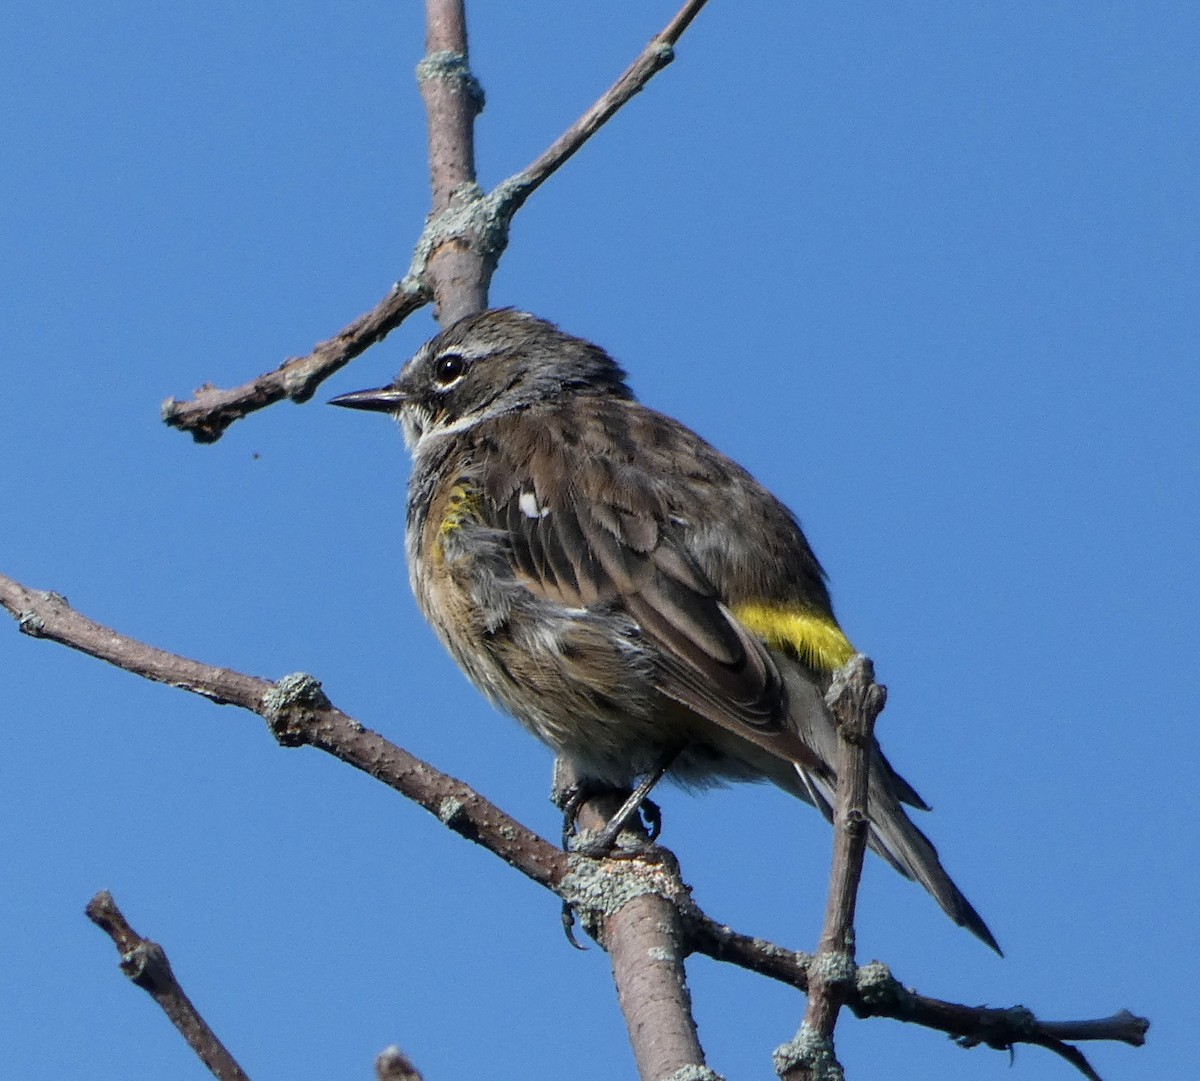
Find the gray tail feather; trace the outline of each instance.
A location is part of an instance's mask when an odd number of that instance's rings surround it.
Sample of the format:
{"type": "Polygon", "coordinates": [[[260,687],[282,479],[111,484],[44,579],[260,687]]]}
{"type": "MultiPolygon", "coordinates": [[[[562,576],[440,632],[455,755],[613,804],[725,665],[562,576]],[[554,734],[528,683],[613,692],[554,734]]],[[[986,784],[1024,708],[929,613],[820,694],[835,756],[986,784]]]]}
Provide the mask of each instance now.
{"type": "MultiPolygon", "coordinates": [[[[943,868],[933,845],[909,818],[901,804],[928,811],[928,806],[914,789],[889,765],[877,742],[873,741],[869,785],[870,846],[900,873],[922,884],[955,923],[965,927],[998,953],[1002,952],[987,926],[943,868]]],[[[836,724],[824,701],[823,682],[797,664],[780,659],[789,695],[789,720],[800,737],[822,762],[833,764],[839,751],[836,724]]],[[[831,820],[834,791],[833,771],[819,777],[794,764],[795,772],[787,767],[767,774],[791,792],[810,800],[831,820]]]]}
{"type": "MultiPolygon", "coordinates": [[[[942,866],[935,847],[909,818],[901,806],[890,782],[897,776],[879,753],[872,765],[869,794],[870,831],[868,841],[870,847],[901,874],[920,883],[955,923],[966,928],[1002,957],[1003,952],[986,924],[942,866]]],[[[833,793],[825,782],[797,769],[810,799],[831,822],[833,815],[832,807],[833,793]]],[[[902,790],[913,791],[905,783],[902,790]]]]}

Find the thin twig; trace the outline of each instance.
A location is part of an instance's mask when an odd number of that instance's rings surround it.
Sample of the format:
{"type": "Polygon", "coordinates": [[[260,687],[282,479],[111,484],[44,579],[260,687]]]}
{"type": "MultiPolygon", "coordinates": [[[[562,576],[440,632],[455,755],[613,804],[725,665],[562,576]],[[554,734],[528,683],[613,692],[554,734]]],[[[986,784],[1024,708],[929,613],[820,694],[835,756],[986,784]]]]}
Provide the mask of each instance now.
{"type": "Polygon", "coordinates": [[[190,433],[197,443],[215,443],[233,422],[285,398],[301,404],[311,398],[320,384],[372,345],[382,340],[411,314],[429,302],[429,297],[406,281],[393,288],[374,309],[360,316],[330,338],[318,343],[307,356],[290,358],[277,368],[235,388],[221,389],[207,384],[196,391],[191,399],[184,401],[169,397],[162,405],[162,419],[170,426],[190,433]]]}
{"type": "Polygon", "coordinates": [[[581,117],[532,163],[500,184],[496,194],[503,193],[504,205],[509,219],[518,210],[535,190],[560,168],[621,108],[646,86],[650,79],[674,60],[674,46],[705,4],[707,0],[688,0],[662,31],[653,37],[637,58],[616,81],[581,117]]]}
{"type": "Polygon", "coordinates": [[[176,979],[164,949],[157,943],[144,938],[131,928],[108,891],[100,891],[86,906],[86,916],[112,938],[121,956],[120,967],[133,983],[151,995],[202,1061],[219,1081],[250,1081],[246,1074],[200,1015],[176,979]]]}
{"type": "Polygon", "coordinates": [[[854,918],[868,831],[868,789],[870,770],[870,752],[875,722],[886,698],[884,689],[874,682],[872,663],[858,653],[837,673],[827,698],[838,725],[837,787],[833,820],[833,854],[830,885],[823,928],[816,956],[809,970],[809,987],[805,1017],[797,1036],[774,1053],[777,1072],[788,1081],[834,1081],[844,1075],[835,1055],[833,1036],[839,1012],[853,990],[856,980],[854,918]]]}
{"type": "MultiPolygon", "coordinates": [[[[1124,1010],[1106,1018],[1067,1022],[1040,1021],[1024,1007],[994,1008],[960,1004],[920,994],[897,980],[886,966],[878,962],[858,967],[855,986],[846,1003],[859,1018],[887,1018],[946,1033],[965,1048],[979,1046],[1006,1049],[1023,1042],[1055,1050],[1071,1041],[1119,1042],[1135,1047],[1143,1046],[1150,1021],[1124,1010]]],[[[692,950],[722,962],[733,964],[806,992],[815,955],[789,950],[734,930],[694,910],[688,932],[692,950]]]]}
{"type": "MultiPolygon", "coordinates": [[[[146,645],[84,617],[56,593],[32,590],[0,574],[0,604],[13,615],[23,633],[57,642],[152,680],[180,687],[220,704],[238,705],[265,718],[282,746],[314,746],[367,773],[424,807],[454,831],[486,848],[537,883],[574,902],[579,902],[578,877],[568,877],[576,864],[556,846],[532,832],[470,788],[384,739],[330,704],[312,676],[291,676],[274,683],[186,658],[146,645]]],[[[1067,1041],[1102,1040],[1142,1046],[1150,1022],[1124,1011],[1106,1019],[1044,1023],[1022,1008],[996,1009],[963,1005],[916,994],[897,981],[884,965],[861,966],[847,1004],[859,1017],[887,1017],[950,1034],[965,1046],[1009,1047],[1026,1042],[1062,1053],[1067,1041]]],[[[687,950],[748,969],[803,991],[807,990],[812,957],[735,931],[703,914],[682,891],[673,896],[683,915],[687,950]]]]}

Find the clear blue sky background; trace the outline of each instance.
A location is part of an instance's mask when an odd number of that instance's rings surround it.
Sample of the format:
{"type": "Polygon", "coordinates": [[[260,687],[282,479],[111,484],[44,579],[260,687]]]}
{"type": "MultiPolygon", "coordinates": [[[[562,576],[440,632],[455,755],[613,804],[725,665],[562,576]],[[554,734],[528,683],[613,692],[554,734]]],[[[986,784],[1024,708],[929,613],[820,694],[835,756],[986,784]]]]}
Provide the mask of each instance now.
{"type": "MultiPolygon", "coordinates": [[[[923,892],[872,861],[861,898],[860,949],[924,992],[968,1003],[1025,1004],[1051,1019],[1104,1015],[1125,1005],[1154,1019],[1148,1048],[1095,1047],[1105,1081],[1197,1076],[1196,626],[1200,7],[1182,2],[805,4],[714,0],[683,41],[677,62],[530,203],[517,220],[492,299],[529,308],[611,348],[646,401],[677,415],[748,466],[797,511],[831,575],[840,618],[892,691],[879,733],[893,760],[937,809],[921,822],[1007,951],[1002,961],[947,921],[923,892]]],[[[434,327],[427,310],[328,384],[313,404],[274,406],[204,448],[159,423],[159,402],[208,381],[232,386],[306,349],[370,307],[404,271],[428,204],[423,115],[412,74],[424,40],[419,4],[10,4],[0,19],[0,231],[4,393],[0,397],[0,567],[33,586],[59,590],[89,616],[175,651],[263,676],[312,671],[339,705],[553,837],[548,753],[483,701],[436,646],[407,592],[400,535],[407,456],[390,424],[321,405],[331,394],[384,383],[434,327]]],[[[254,1078],[368,1077],[374,1053],[395,1041],[433,1078],[634,1077],[604,955],[564,944],[555,900],[370,780],[312,750],[281,751],[259,721],[20,635],[1,625],[0,1058],[12,1078],[202,1078],[202,1068],[146,998],[118,975],[113,947],[81,914],[96,889],[110,887],[137,928],[165,943],[187,988],[254,1078]]],[[[591,102],[673,12],[674,1],[599,5],[473,3],[473,63],[489,97],[479,128],[480,176],[489,186],[528,162],[591,102]]],[[[745,787],[700,797],[662,792],[667,834],[703,907],[738,928],[802,948],[814,943],[823,903],[830,834],[817,815],[776,792],[745,787]]],[[[802,996],[700,958],[690,976],[711,1064],[730,1077],[770,1076],[769,1051],[797,1028],[802,996]]],[[[846,1019],[838,1043],[851,1078],[1069,1079],[1071,1069],[1040,1050],[966,1052],[916,1027],[846,1019]]]]}

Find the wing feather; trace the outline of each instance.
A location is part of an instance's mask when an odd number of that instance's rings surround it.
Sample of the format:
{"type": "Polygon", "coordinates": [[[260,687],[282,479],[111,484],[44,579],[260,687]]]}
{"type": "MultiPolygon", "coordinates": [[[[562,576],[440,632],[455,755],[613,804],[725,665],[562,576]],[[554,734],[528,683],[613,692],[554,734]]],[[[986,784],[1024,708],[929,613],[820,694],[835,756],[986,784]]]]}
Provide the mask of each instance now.
{"type": "Polygon", "coordinates": [[[658,690],[709,721],[783,758],[828,777],[829,769],[786,724],[787,696],[782,677],[764,645],[734,618],[678,536],[682,526],[668,514],[646,479],[627,469],[616,484],[612,467],[603,472],[602,492],[581,490],[577,481],[536,489],[532,477],[508,463],[512,484],[494,509],[495,524],[508,534],[513,569],[528,589],[571,607],[616,606],[628,613],[654,647],[658,690]]]}
{"type": "MultiPolygon", "coordinates": [[[[488,438],[478,463],[487,497],[481,516],[507,536],[512,570],[526,589],[568,607],[623,612],[635,621],[654,661],[656,690],[721,729],[770,753],[770,762],[745,756],[785,788],[808,798],[829,817],[836,780],[831,765],[836,749],[836,728],[820,694],[825,676],[791,654],[776,659],[764,638],[741,623],[729,609],[768,598],[833,619],[822,571],[792,516],[740,469],[672,420],[621,400],[568,416],[551,413],[541,417],[524,445],[488,438]],[[713,529],[704,516],[715,500],[733,501],[741,491],[754,497],[744,502],[747,519],[733,536],[713,529]],[[738,596],[721,596],[712,581],[737,584],[738,596]],[[584,455],[585,469],[562,450],[584,455]]],[[[933,846],[904,813],[901,803],[925,809],[924,801],[891,767],[876,744],[873,748],[870,789],[871,846],[902,873],[920,880],[951,916],[995,947],[995,940],[941,866],[933,846]]],[[[739,752],[716,731],[711,744],[739,752]]]]}

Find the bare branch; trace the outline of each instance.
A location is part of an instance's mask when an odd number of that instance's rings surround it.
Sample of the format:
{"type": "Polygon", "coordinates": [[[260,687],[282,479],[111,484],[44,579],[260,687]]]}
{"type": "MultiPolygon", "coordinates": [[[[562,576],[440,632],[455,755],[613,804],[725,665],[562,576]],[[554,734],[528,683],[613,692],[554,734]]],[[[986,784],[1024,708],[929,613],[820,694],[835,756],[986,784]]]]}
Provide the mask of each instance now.
{"type": "Polygon", "coordinates": [[[1038,1022],[1039,1028],[1047,1037],[1064,1041],[1110,1041],[1123,1042],[1133,1046],[1143,1046],[1150,1022],[1126,1010],[1122,1010],[1108,1018],[1060,1022],[1038,1022]]]}
{"type": "Polygon", "coordinates": [[[409,315],[436,297],[442,323],[486,306],[487,286],[505,246],[509,222],[528,197],[673,58],[673,47],[706,1],[690,0],[608,91],[537,160],[486,195],[475,184],[472,122],[483,103],[483,92],[469,70],[461,0],[429,0],[427,11],[428,54],[418,66],[418,78],[429,116],[431,181],[434,191],[433,208],[407,274],[372,311],[364,314],[303,357],[291,358],[278,368],[234,389],[202,386],[189,401],[168,398],[161,409],[164,421],[202,443],[215,442],[233,422],[287,397],[296,402],[309,401],[319,384],[400,325],[409,315]]]}
{"type": "Polygon", "coordinates": [[[622,107],[647,85],[650,79],[674,60],[674,46],[704,5],[707,0],[688,0],[666,27],[650,41],[640,55],[606,92],[561,136],[531,164],[499,185],[494,195],[501,204],[503,213],[510,219],[536,189],[568,160],[622,107]]]}
{"type": "MultiPolygon", "coordinates": [[[[482,88],[470,71],[464,0],[426,0],[426,55],[416,69],[427,116],[433,218],[446,217],[451,210],[469,211],[469,204],[478,197],[474,152],[474,120],[485,104],[482,88]]],[[[464,316],[487,308],[489,285],[502,247],[483,242],[468,229],[464,233],[446,229],[447,235],[428,247],[421,280],[434,298],[437,317],[444,328],[464,316]]]]}
{"type": "Polygon", "coordinates": [[[86,906],[86,916],[112,938],[121,956],[120,967],[133,983],[150,994],[218,1081],[249,1081],[248,1077],[198,1012],[176,979],[165,952],[160,945],[139,935],[128,923],[108,891],[100,891],[86,906]]]}
{"type": "Polygon", "coordinates": [[[50,591],[34,591],[0,574],[0,604],[16,618],[21,632],[36,638],[46,638],[95,657],[147,679],[188,690],[220,704],[235,704],[256,712],[260,711],[262,697],[272,686],[269,682],[191,660],[145,644],[92,621],[71,607],[63,595],[50,591]]]}
{"type": "MultiPolygon", "coordinates": [[[[666,850],[653,846],[637,822],[631,822],[624,831],[640,835],[636,858],[601,861],[573,858],[572,870],[566,883],[569,902],[579,906],[586,927],[609,953],[615,986],[640,1074],[647,1078],[667,1078],[687,1068],[698,1081],[705,1076],[706,1065],[692,1010],[684,963],[688,952],[682,912],[692,906],[675,857],[666,850]]],[[[594,796],[580,807],[575,822],[584,832],[600,832],[622,805],[623,793],[613,791],[594,796]]],[[[579,777],[565,777],[570,766],[561,760],[556,764],[556,785],[578,783],[579,777]]]]}
{"type": "Polygon", "coordinates": [[[31,590],[0,574],[0,604],[16,617],[21,632],[55,641],[146,678],[196,693],[218,704],[239,706],[263,717],[279,743],[289,747],[308,745],[321,749],[376,778],[425,808],[458,834],[484,844],[535,881],[554,890],[567,871],[567,855],[517,822],[465,785],[416,758],[331,705],[314,678],[300,673],[272,682],[203,663],[153,647],[94,622],[71,608],[61,594],[31,590]]]}
{"type": "MultiPolygon", "coordinates": [[[[1069,1041],[1107,1041],[1142,1047],[1150,1022],[1124,1009],[1108,1018],[1068,1022],[1040,1021],[1024,1007],[996,1008],[963,1005],[919,994],[896,979],[885,964],[876,962],[857,968],[855,986],[845,1002],[859,1018],[882,1017],[913,1024],[949,1035],[965,1049],[980,1045],[1004,1050],[1025,1042],[1057,1051],[1069,1041]]],[[[788,949],[735,931],[694,910],[689,928],[689,941],[693,951],[723,962],[734,964],[807,992],[814,955],[788,949]]]]}
{"type": "MultiPolygon", "coordinates": [[[[618,859],[599,861],[567,855],[466,786],[384,739],[330,704],[313,676],[291,675],[274,683],[181,657],[128,638],[75,612],[59,594],[32,590],[0,574],[0,604],[15,617],[23,633],[52,640],[150,679],[191,691],[217,703],[237,705],[264,717],[282,746],[313,745],[376,778],[436,815],[450,829],[490,850],[526,876],[577,906],[593,906],[600,917],[609,917],[632,898],[648,892],[646,882],[677,907],[683,918],[685,949],[751,970],[806,992],[814,957],[733,931],[698,910],[683,884],[674,885],[668,873],[649,874],[643,866],[628,877],[622,865],[643,862],[618,859]],[[596,884],[612,876],[621,881],[603,888],[596,884]]],[[[1039,1045],[1063,1054],[1067,1041],[1106,1040],[1141,1046],[1150,1022],[1123,1011],[1107,1019],[1043,1023],[1022,1007],[995,1009],[962,1005],[920,995],[904,987],[881,963],[858,968],[854,987],[845,1002],[860,1017],[888,1017],[950,1034],[966,1047],[981,1045],[1006,1049],[1021,1043],[1039,1045]]]]}
{"type": "Polygon", "coordinates": [[[689,1067],[693,1076],[707,1064],[699,1041],[684,966],[686,950],[679,908],[667,897],[649,890],[626,903],[617,914],[606,921],[605,947],[609,952],[618,998],[642,1077],[668,1078],[689,1067]]]}
{"type": "Polygon", "coordinates": [[[289,359],[275,370],[260,375],[247,384],[231,389],[221,389],[208,385],[199,388],[190,400],[184,401],[168,398],[162,406],[162,419],[170,426],[190,433],[198,444],[216,442],[234,421],[286,398],[298,403],[308,401],[322,382],[400,325],[411,314],[430,301],[423,290],[405,279],[391,290],[374,309],[360,316],[333,336],[317,344],[308,355],[289,359]]]}
{"type": "Polygon", "coordinates": [[[833,1035],[840,1010],[853,988],[856,976],[854,930],[854,917],[868,830],[868,791],[871,743],[875,722],[886,700],[885,690],[874,682],[871,660],[858,654],[835,674],[827,699],[837,721],[839,740],[831,880],[824,923],[816,957],[810,967],[808,1000],[804,1021],[796,1037],[774,1053],[777,1072],[788,1081],[832,1080],[844,1076],[834,1053],[833,1035]]]}

